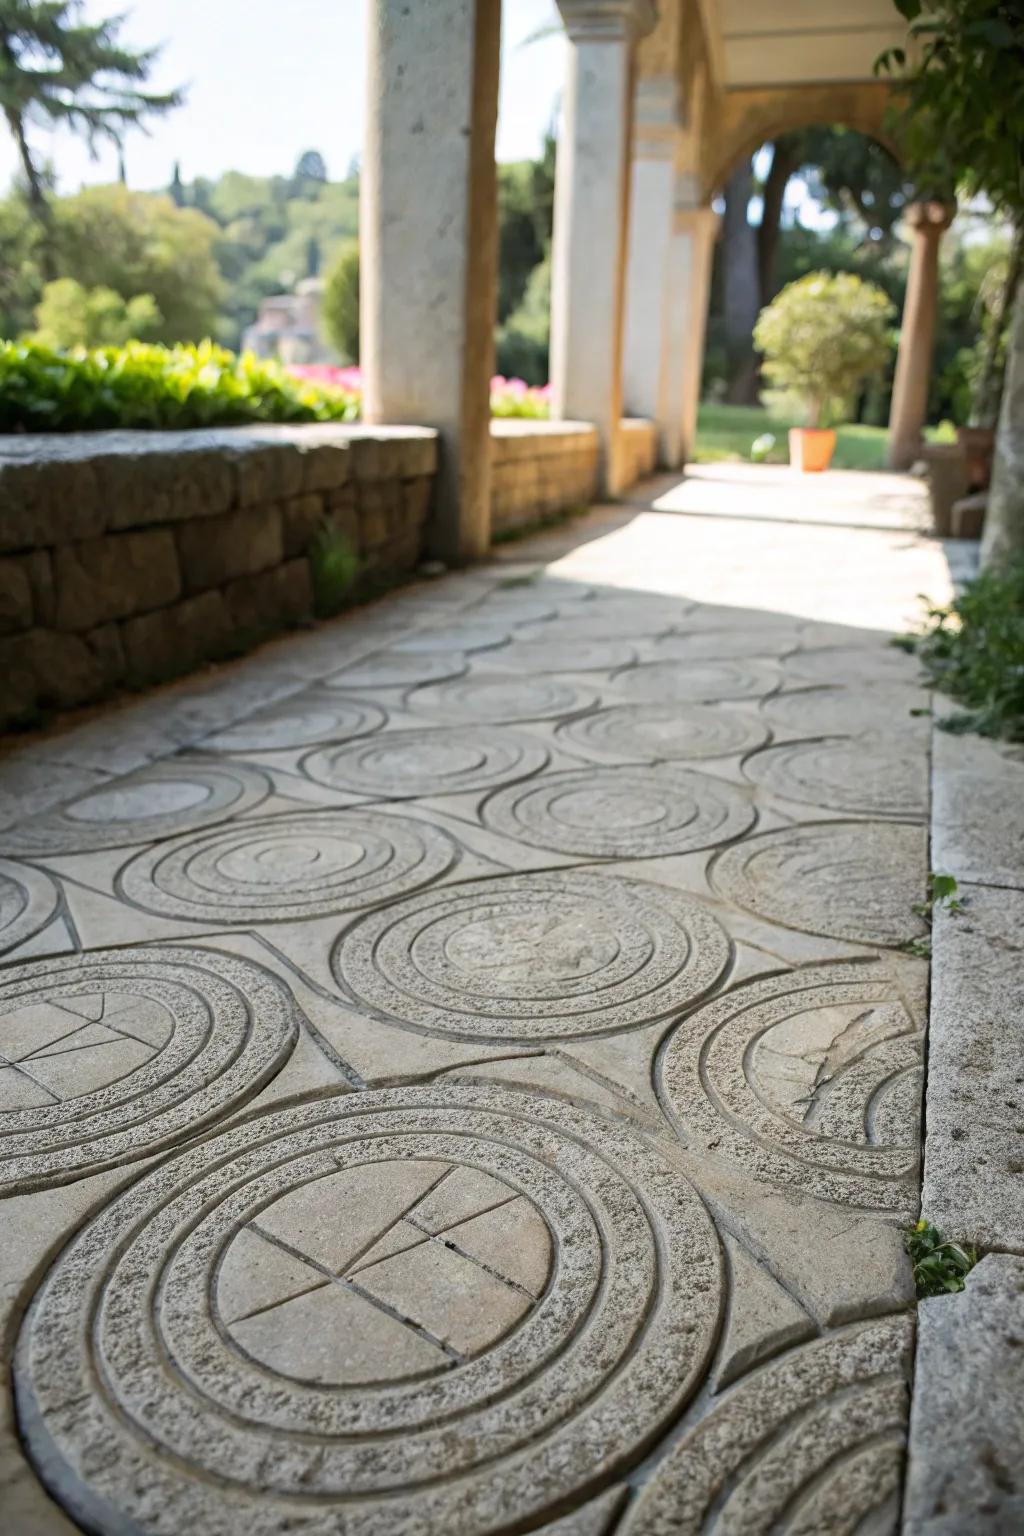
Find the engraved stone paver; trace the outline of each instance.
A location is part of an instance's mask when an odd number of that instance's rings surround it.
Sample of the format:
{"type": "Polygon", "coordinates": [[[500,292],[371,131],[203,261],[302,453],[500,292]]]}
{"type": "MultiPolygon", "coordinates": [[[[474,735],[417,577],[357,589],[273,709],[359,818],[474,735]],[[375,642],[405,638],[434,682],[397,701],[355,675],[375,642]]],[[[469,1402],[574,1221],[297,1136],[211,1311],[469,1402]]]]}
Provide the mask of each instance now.
{"type": "MultiPolygon", "coordinates": [[[[0,1482],[17,1536],[182,1536],[494,1536],[529,1530],[561,1536],[892,1536],[901,1502],[913,1290],[900,1228],[917,1213],[925,962],[929,723],[915,665],[884,642],[914,611],[918,591],[944,600],[936,547],[895,531],[640,514],[617,508],[510,552],[513,559],[425,583],[245,663],[245,687],[185,685],[47,742],[39,774],[86,754],[88,774],[43,799],[21,760],[0,849],[0,1336],[12,1341],[0,1416],[0,1482]]],[[[961,1064],[983,1154],[989,1135],[969,1040],[961,1064]]],[[[954,1147],[941,1140],[932,1185],[957,1192],[954,1147]]],[[[999,1211],[1010,1212],[1014,1173],[999,1168],[999,1211]]]]}
{"type": "Polygon", "coordinates": [[[303,758],[302,768],[309,778],[330,788],[347,790],[379,798],[404,798],[492,788],[536,773],[547,764],[550,755],[540,741],[495,728],[469,726],[438,731],[431,729],[387,732],[379,738],[347,747],[322,749],[303,758]]]}

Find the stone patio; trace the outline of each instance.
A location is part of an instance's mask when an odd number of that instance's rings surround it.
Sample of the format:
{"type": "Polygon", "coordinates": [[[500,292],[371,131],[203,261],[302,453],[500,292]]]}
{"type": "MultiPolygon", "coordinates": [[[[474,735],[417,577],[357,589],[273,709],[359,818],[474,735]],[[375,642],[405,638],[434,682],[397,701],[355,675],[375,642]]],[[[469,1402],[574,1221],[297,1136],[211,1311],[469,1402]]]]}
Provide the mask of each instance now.
{"type": "Polygon", "coordinates": [[[766,516],[758,489],[723,474],[709,516],[665,502],[608,507],[486,565],[420,585],[210,675],[25,743],[1,764],[0,1169],[4,1198],[4,1336],[13,1359],[0,1482],[12,1534],[459,1536],[542,1530],[565,1536],[893,1532],[899,1522],[915,1302],[900,1230],[918,1214],[921,1071],[929,966],[915,951],[928,869],[930,699],[887,635],[917,618],[919,593],[948,597],[948,559],[920,528],[915,485],[854,516],[766,516]]]}

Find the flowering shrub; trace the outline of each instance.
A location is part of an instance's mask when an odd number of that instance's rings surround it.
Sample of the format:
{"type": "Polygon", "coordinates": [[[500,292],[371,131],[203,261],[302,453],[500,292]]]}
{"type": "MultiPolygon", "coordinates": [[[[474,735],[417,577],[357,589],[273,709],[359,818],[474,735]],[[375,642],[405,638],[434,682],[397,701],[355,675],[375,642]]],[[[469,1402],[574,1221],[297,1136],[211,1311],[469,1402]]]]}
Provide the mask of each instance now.
{"type": "Polygon", "coordinates": [[[491,381],[491,417],[545,419],[550,418],[551,385],[529,386],[521,378],[508,379],[496,374],[491,381]]]}
{"type": "MultiPolygon", "coordinates": [[[[492,417],[546,419],[550,416],[551,385],[531,386],[521,379],[496,376],[491,379],[490,394],[492,417]]],[[[328,365],[295,365],[288,368],[289,373],[302,380],[329,390],[341,391],[352,399],[357,411],[362,392],[362,373],[358,366],[336,367],[328,365]]]]}

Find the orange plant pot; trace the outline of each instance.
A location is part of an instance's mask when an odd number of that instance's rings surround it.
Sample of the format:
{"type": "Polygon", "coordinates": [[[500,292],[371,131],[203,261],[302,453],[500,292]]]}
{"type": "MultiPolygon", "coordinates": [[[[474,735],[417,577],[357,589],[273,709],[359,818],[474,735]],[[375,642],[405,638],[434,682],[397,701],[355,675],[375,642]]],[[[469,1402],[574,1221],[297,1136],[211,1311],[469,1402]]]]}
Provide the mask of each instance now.
{"type": "Polygon", "coordinates": [[[837,434],[831,429],[792,428],[788,431],[790,465],[802,472],[822,472],[828,468],[834,452],[837,434]]]}

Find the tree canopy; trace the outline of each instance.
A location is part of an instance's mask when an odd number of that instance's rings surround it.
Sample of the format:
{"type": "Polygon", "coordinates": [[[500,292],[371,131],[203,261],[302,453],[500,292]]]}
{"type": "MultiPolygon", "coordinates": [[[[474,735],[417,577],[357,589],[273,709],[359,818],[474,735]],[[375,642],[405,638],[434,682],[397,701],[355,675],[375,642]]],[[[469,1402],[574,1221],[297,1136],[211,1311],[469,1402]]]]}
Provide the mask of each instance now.
{"type": "MultiPolygon", "coordinates": [[[[100,139],[121,145],[126,130],[180,104],[181,91],[157,93],[142,89],[159,50],[133,50],[121,41],[122,15],[91,23],[85,19],[82,0],[0,0],[0,107],[16,144],[33,213],[45,227],[48,223],[47,187],[30,141],[30,128],[35,122],[63,125],[84,137],[92,150],[100,139]]],[[[51,265],[50,253],[44,248],[44,264],[51,265]]]]}

